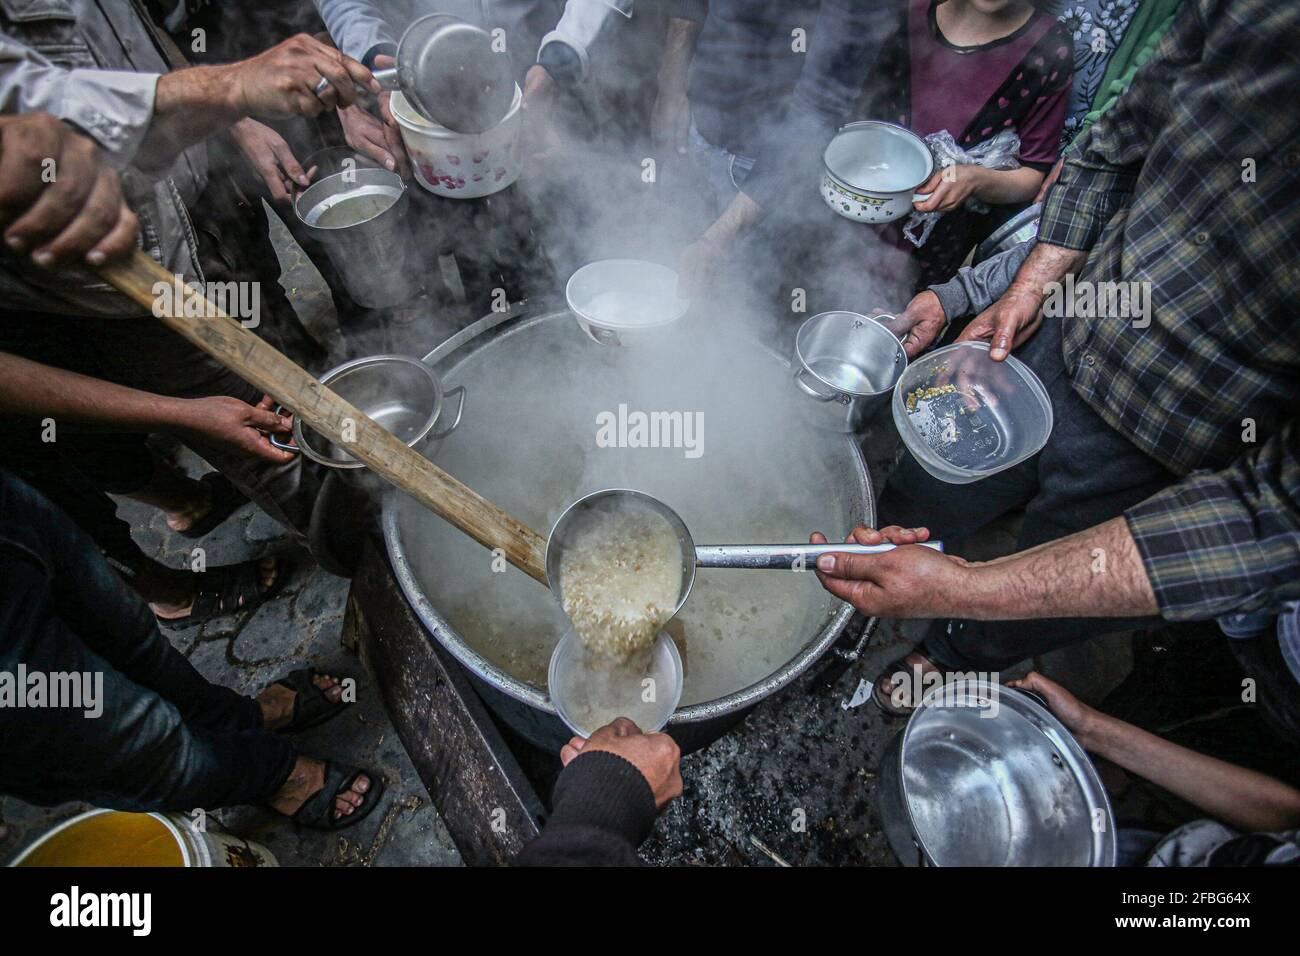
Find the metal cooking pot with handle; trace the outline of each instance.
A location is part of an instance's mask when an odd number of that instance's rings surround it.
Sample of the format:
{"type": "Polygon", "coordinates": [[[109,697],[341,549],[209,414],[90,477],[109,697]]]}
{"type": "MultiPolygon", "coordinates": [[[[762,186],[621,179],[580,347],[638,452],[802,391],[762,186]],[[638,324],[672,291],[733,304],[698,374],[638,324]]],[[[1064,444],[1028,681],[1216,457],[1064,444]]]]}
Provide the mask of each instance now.
{"type": "Polygon", "coordinates": [[[900,341],[886,323],[895,317],[886,315],[870,317],[844,310],[814,315],[804,322],[797,334],[791,363],[794,386],[808,399],[803,404],[806,420],[817,427],[844,433],[861,433],[879,412],[888,406],[895,386],[907,368],[908,360],[900,341]]]}
{"type": "MultiPolygon", "coordinates": [[[[448,436],[460,425],[464,412],[466,389],[461,386],[445,391],[437,374],[421,361],[402,355],[379,355],[356,359],[338,366],[322,375],[320,381],[410,446],[431,454],[430,445],[448,436]],[[456,413],[450,424],[437,428],[446,400],[453,397],[457,399],[456,413]]],[[[300,418],[294,417],[293,445],[271,436],[271,444],[280,449],[303,454],[309,459],[345,475],[361,478],[367,474],[365,465],[340,446],[304,427],[300,418]]]]}
{"type": "Polygon", "coordinates": [[[967,679],[931,688],[904,728],[891,741],[882,757],[878,795],[883,828],[893,851],[905,865],[962,866],[1115,866],[1116,838],[1114,818],[1104,786],[1087,755],[1066,728],[1033,695],[983,679],[967,679]]]}

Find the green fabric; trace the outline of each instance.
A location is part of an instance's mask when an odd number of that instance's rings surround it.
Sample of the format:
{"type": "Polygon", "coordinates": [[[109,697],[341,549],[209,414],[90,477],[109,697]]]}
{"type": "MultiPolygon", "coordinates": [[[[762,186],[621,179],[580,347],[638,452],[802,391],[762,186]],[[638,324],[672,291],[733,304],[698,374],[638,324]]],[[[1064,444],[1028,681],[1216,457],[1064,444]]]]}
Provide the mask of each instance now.
{"type": "Polygon", "coordinates": [[[1075,140],[1081,139],[1096,119],[1129,86],[1136,71],[1151,57],[1158,42],[1168,29],[1183,0],[1144,0],[1133,16],[1119,45],[1109,61],[1090,111],[1085,117],[1075,140]]]}

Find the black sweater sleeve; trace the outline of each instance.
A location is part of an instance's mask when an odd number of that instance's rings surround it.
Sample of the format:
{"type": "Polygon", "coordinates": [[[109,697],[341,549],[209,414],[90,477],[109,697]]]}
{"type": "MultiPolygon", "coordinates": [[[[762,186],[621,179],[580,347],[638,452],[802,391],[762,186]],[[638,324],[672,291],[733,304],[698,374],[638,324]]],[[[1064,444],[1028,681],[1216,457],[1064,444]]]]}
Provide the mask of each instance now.
{"type": "Polygon", "coordinates": [[[580,754],[566,767],[557,780],[553,796],[553,810],[540,835],[520,852],[514,864],[524,866],[629,866],[642,865],[635,849],[652,829],[656,813],[653,793],[646,779],[634,765],[620,756],[603,751],[580,754]]]}

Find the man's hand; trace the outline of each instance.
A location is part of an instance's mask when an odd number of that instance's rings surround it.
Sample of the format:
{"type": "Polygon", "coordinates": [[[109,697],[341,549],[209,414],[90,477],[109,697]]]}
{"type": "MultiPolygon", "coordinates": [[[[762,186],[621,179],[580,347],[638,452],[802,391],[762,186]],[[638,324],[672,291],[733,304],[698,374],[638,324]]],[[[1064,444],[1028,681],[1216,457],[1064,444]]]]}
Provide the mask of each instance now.
{"type": "Polygon", "coordinates": [[[1043,296],[1020,290],[1014,284],[1003,296],[974,318],[958,336],[957,341],[987,341],[990,345],[990,358],[996,361],[1003,361],[1013,348],[1018,347],[1036,332],[1042,321],[1043,296]]]}
{"type": "Polygon", "coordinates": [[[332,47],[306,34],[299,34],[254,57],[219,69],[228,71],[230,83],[229,95],[239,115],[278,118],[298,115],[313,117],[327,109],[350,106],[357,101],[357,85],[379,94],[382,88],[366,67],[332,47]],[[314,89],[323,76],[330,84],[318,95],[314,89]]]}
{"type": "MultiPolygon", "coordinates": [[[[894,550],[874,555],[825,555],[817,559],[817,577],[827,591],[852,605],[867,617],[880,616],[897,619],[922,618],[957,614],[963,595],[968,589],[973,566],[963,559],[926,548],[900,547],[927,541],[930,533],[926,528],[908,529],[891,526],[880,530],[860,526],[848,536],[845,542],[872,545],[887,542],[901,546],[894,550]]],[[[827,538],[815,532],[810,539],[813,544],[827,544],[827,538]]]]}
{"type": "Polygon", "coordinates": [[[682,781],[680,773],[680,749],[671,737],[663,733],[644,734],[634,722],[627,718],[620,717],[596,731],[587,739],[576,736],[561,750],[562,764],[566,766],[581,753],[603,751],[615,754],[629,761],[641,772],[651,787],[657,808],[662,810],[665,805],[682,793],[682,781]]]}
{"type": "Polygon", "coordinates": [[[1090,749],[1090,738],[1097,721],[1102,717],[1101,713],[1085,704],[1063,687],[1035,671],[1031,671],[1025,677],[1007,682],[1008,686],[1036,693],[1046,700],[1048,708],[1075,736],[1086,749],[1090,749]]]}
{"type": "Polygon", "coordinates": [[[972,195],[981,184],[986,170],[982,167],[971,164],[957,164],[935,172],[916,192],[929,195],[926,200],[913,203],[916,212],[949,212],[958,208],[972,195]]]}
{"type": "Polygon", "coordinates": [[[232,125],[230,134],[253,169],[262,179],[273,202],[280,203],[292,200],[294,185],[305,188],[311,184],[310,174],[304,171],[294,156],[289,144],[273,129],[252,119],[246,119],[232,125]]]}
{"type": "Polygon", "coordinates": [[[939,299],[932,291],[923,290],[911,300],[904,311],[894,317],[893,321],[884,323],[900,340],[909,359],[914,358],[935,341],[944,329],[947,319],[939,299]]]}
{"type": "Polygon", "coordinates": [[[34,263],[45,268],[81,260],[94,267],[134,251],[139,228],[137,217],[125,205],[116,171],[104,164],[96,144],[49,114],[38,113],[0,118],[0,223],[7,246],[15,253],[31,252],[34,263]]]}
{"type": "Polygon", "coordinates": [[[287,463],[295,457],[292,453],[275,448],[266,437],[270,434],[288,434],[293,426],[291,420],[274,412],[274,403],[270,396],[264,396],[257,406],[253,406],[230,396],[214,396],[187,400],[172,429],[182,436],[191,435],[241,455],[280,464],[287,463]]]}
{"type": "Polygon", "coordinates": [[[683,93],[677,92],[672,93],[661,90],[656,98],[651,115],[651,131],[652,143],[656,148],[679,155],[686,155],[691,116],[689,99],[683,93]]]}
{"type": "Polygon", "coordinates": [[[396,171],[404,178],[409,178],[409,161],[396,124],[391,125],[376,118],[358,104],[336,111],[348,145],[358,153],[372,159],[389,171],[396,171]]]}

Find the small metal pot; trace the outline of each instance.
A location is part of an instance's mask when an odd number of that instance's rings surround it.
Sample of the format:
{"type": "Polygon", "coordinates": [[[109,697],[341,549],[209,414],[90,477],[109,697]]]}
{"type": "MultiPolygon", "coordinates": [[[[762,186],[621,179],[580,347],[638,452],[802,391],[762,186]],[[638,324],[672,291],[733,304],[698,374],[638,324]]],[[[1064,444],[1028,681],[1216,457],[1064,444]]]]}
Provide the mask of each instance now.
{"type": "Polygon", "coordinates": [[[888,406],[894,387],[907,367],[908,359],[900,341],[882,320],[893,320],[892,316],[868,317],[854,312],[836,311],[814,315],[805,321],[797,333],[792,361],[793,383],[808,400],[804,404],[810,423],[817,427],[844,433],[861,432],[881,410],[888,406]]]}
{"type": "MultiPolygon", "coordinates": [[[[461,385],[444,393],[439,377],[430,367],[415,359],[400,355],[380,355],[349,361],[324,374],[320,381],[408,445],[428,456],[432,456],[433,444],[452,433],[459,425],[464,412],[465,388],[461,385]],[[447,398],[458,397],[456,415],[450,425],[435,431],[447,398]]],[[[300,418],[295,417],[293,429],[294,445],[271,437],[272,444],[284,450],[301,453],[310,459],[349,477],[361,478],[369,474],[364,464],[348,453],[346,449],[305,426],[300,418]]]]}
{"type": "Polygon", "coordinates": [[[355,163],[322,178],[295,196],[294,209],[309,235],[323,244],[350,295],[361,307],[378,308],[404,305],[415,299],[420,292],[419,271],[409,262],[412,245],[405,219],[408,203],[405,183],[398,174],[383,169],[360,166],[355,163]]]}
{"type": "Polygon", "coordinates": [[[880,121],[862,121],[843,126],[824,151],[820,192],[827,205],[840,216],[858,222],[881,224],[901,218],[913,212],[913,203],[930,197],[913,191],[930,178],[934,170],[933,157],[925,141],[903,127],[880,121]]]}
{"type": "Polygon", "coordinates": [[[1104,786],[1085,752],[1061,723],[1032,695],[982,679],[968,679],[933,688],[888,746],[879,764],[878,797],[883,831],[903,865],[956,866],[1115,866],[1116,838],[1114,818],[1104,786]]]}

